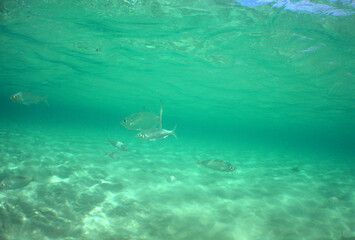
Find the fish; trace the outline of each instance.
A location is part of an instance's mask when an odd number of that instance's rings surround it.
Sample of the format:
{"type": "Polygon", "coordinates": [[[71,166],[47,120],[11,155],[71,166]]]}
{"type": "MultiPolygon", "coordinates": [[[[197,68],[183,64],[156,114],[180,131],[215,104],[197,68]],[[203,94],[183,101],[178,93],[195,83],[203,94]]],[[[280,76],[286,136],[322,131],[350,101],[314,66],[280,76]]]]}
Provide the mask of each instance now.
{"type": "Polygon", "coordinates": [[[46,97],[41,97],[33,93],[29,92],[20,92],[13,94],[9,99],[16,103],[21,104],[27,105],[32,104],[36,104],[40,102],[44,102],[47,106],[49,106],[48,101],[47,103],[46,97]]]}
{"type": "Polygon", "coordinates": [[[121,125],[130,130],[134,130],[141,131],[155,128],[159,125],[161,125],[161,118],[163,110],[162,104],[161,102],[160,109],[160,117],[155,114],[150,112],[143,112],[145,111],[134,113],[125,118],[121,121],[121,125]]]}
{"type": "Polygon", "coordinates": [[[17,189],[22,188],[26,186],[35,179],[32,178],[21,176],[10,175],[1,180],[0,185],[0,189],[17,189]]]}
{"type": "Polygon", "coordinates": [[[228,172],[235,171],[236,169],[236,167],[230,163],[226,161],[217,159],[210,159],[212,160],[198,161],[197,160],[197,164],[199,164],[209,168],[212,169],[224,172],[228,172]]]}
{"type": "Polygon", "coordinates": [[[123,143],[119,141],[109,140],[110,139],[106,140],[109,142],[115,147],[123,151],[128,152],[129,152],[129,150],[127,146],[123,143]]]}
{"type": "Polygon", "coordinates": [[[173,135],[176,139],[178,137],[175,135],[176,125],[175,126],[172,130],[167,130],[162,128],[162,117],[163,111],[162,104],[161,102],[160,116],[159,123],[159,127],[157,128],[150,129],[144,130],[137,134],[136,137],[145,140],[153,141],[157,139],[167,138],[169,135],[173,135]]]}
{"type": "Polygon", "coordinates": [[[106,152],[105,155],[107,155],[111,157],[111,158],[115,160],[119,160],[121,157],[119,153],[117,152],[112,152],[110,153],[106,152]]]}
{"type": "Polygon", "coordinates": [[[167,138],[169,135],[173,135],[176,139],[178,137],[175,135],[176,125],[175,126],[172,130],[160,129],[152,129],[143,131],[137,134],[136,137],[145,140],[153,141],[157,139],[167,138]]]}

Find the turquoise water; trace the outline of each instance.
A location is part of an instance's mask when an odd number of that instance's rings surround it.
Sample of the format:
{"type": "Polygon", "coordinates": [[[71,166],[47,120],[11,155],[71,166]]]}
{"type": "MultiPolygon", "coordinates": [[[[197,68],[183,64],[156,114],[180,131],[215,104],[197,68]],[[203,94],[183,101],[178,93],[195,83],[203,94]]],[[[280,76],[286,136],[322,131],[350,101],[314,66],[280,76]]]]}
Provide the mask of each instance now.
{"type": "Polygon", "coordinates": [[[78,1],[36,0],[0,0],[0,182],[0,240],[30,239],[133,240],[213,240],[338,240],[355,238],[355,82],[355,30],[355,7],[353,1],[249,1],[214,0],[194,1],[132,0],[84,0],[78,1]],[[163,129],[172,129],[177,125],[176,136],[147,142],[134,136],[139,132],[126,129],[119,123],[127,116],[143,109],[159,115],[160,100],[163,104],[163,129]],[[28,91],[47,98],[49,105],[42,103],[27,105],[13,103],[8,97],[20,91],[28,91]],[[221,172],[195,163],[211,159],[220,159],[233,164],[238,170],[231,172],[221,172]],[[119,140],[128,146],[130,152],[122,152],[108,143],[107,139],[119,140]],[[119,152],[112,158],[104,153],[119,152]]]}

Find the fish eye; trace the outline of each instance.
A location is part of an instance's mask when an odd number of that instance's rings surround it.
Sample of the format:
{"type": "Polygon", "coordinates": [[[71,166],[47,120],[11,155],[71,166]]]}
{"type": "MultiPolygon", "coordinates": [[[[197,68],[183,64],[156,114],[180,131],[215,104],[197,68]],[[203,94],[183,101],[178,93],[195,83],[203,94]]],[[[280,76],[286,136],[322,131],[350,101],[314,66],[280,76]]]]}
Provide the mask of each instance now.
{"type": "Polygon", "coordinates": [[[125,123],[128,121],[125,119],[122,121],[125,123]]]}
{"type": "Polygon", "coordinates": [[[13,96],[16,98],[18,98],[18,95],[13,96]]]}
{"type": "Polygon", "coordinates": [[[229,167],[230,170],[234,170],[235,168],[232,166],[229,167]]]}

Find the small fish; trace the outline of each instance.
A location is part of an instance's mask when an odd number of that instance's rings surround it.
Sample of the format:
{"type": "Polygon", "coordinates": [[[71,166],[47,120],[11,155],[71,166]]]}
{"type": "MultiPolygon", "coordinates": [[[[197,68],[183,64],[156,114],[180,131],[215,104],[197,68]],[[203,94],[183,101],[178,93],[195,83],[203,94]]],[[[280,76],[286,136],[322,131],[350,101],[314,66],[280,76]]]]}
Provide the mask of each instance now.
{"type": "Polygon", "coordinates": [[[112,152],[110,153],[106,152],[105,155],[107,155],[111,157],[111,158],[115,160],[119,160],[121,157],[119,153],[117,152],[112,152]]]}
{"type": "Polygon", "coordinates": [[[32,104],[36,104],[40,102],[42,102],[46,103],[47,106],[49,106],[48,101],[47,103],[46,97],[41,97],[33,93],[29,92],[19,92],[14,94],[9,98],[9,99],[16,103],[21,104],[27,105],[32,104]]]}
{"type": "Polygon", "coordinates": [[[0,181],[0,189],[17,189],[22,188],[26,186],[35,179],[27,177],[22,176],[18,176],[10,175],[12,176],[8,176],[0,181]]]}
{"type": "Polygon", "coordinates": [[[125,118],[121,121],[121,125],[128,129],[132,130],[143,131],[141,130],[153,129],[157,127],[157,125],[161,125],[161,118],[163,110],[162,104],[161,102],[160,111],[160,117],[155,114],[150,112],[140,112],[132,114],[125,118]]]}
{"type": "Polygon", "coordinates": [[[123,151],[128,152],[129,152],[129,150],[127,146],[123,143],[119,141],[109,140],[110,139],[106,140],[109,142],[115,147],[123,151]]]}
{"type": "Polygon", "coordinates": [[[137,138],[141,138],[144,140],[146,140],[153,141],[157,139],[166,138],[170,135],[172,135],[176,138],[175,132],[176,126],[171,130],[161,129],[152,129],[144,131],[141,132],[136,135],[137,138]]]}
{"type": "Polygon", "coordinates": [[[212,169],[220,171],[227,172],[235,171],[236,169],[237,168],[230,163],[223,160],[215,159],[211,159],[213,160],[197,161],[197,164],[199,164],[209,168],[212,169]]]}

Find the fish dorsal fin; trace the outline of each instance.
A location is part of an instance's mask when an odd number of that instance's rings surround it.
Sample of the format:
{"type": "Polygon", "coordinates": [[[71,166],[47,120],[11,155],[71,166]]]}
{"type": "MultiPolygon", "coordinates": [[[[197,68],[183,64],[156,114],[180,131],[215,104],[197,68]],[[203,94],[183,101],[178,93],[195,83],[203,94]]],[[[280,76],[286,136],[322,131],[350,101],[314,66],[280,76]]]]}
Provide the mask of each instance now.
{"type": "Polygon", "coordinates": [[[160,101],[160,114],[159,125],[159,129],[162,129],[162,120],[163,108],[162,101],[160,101]]]}

